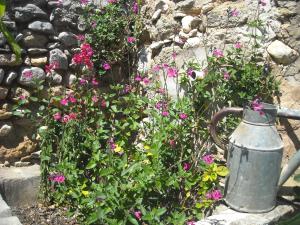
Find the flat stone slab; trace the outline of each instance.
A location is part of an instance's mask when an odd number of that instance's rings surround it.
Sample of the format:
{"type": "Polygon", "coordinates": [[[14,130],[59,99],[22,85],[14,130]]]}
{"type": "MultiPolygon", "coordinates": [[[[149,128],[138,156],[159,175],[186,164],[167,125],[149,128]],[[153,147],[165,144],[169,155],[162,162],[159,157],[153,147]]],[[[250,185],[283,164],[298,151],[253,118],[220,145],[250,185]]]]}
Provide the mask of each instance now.
{"type": "Polygon", "coordinates": [[[38,193],[39,189],[40,179],[40,169],[39,165],[35,165],[27,167],[18,167],[0,168],[0,193],[5,201],[10,206],[16,206],[18,207],[23,205],[34,204],[37,200],[38,193]]]}
{"type": "Polygon", "coordinates": [[[271,211],[266,213],[255,214],[238,212],[231,209],[223,205],[219,206],[216,210],[214,215],[210,216],[203,220],[199,221],[194,224],[199,225],[255,225],[269,225],[273,224],[278,221],[285,216],[294,212],[294,208],[289,205],[280,204],[282,205],[279,205],[271,211]]]}
{"type": "Polygon", "coordinates": [[[13,216],[14,217],[8,217],[0,218],[0,225],[22,225],[17,217],[13,216]]]}

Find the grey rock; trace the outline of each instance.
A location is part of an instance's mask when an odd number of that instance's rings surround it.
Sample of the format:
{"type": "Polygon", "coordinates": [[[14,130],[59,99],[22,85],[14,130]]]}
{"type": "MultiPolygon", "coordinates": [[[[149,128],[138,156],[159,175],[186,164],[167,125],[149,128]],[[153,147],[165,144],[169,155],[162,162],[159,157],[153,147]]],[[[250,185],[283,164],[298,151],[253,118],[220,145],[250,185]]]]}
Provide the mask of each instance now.
{"type": "Polygon", "coordinates": [[[12,123],[4,123],[6,124],[1,124],[0,129],[0,137],[4,137],[10,134],[13,129],[13,127],[12,123]]]}
{"type": "Polygon", "coordinates": [[[7,217],[1,218],[0,223],[0,225],[22,225],[18,218],[19,217],[13,216],[9,217],[7,217]]]}
{"type": "MultiPolygon", "coordinates": [[[[48,0],[30,0],[30,3],[38,6],[44,6],[46,5],[48,0]]],[[[12,3],[19,4],[24,4],[24,0],[11,0],[12,3]]],[[[29,2],[28,0],[27,2],[29,2]]]]}
{"type": "Polygon", "coordinates": [[[5,45],[7,42],[6,38],[5,38],[3,33],[1,31],[0,36],[0,45],[1,47],[5,46],[5,45]]]}
{"type": "Polygon", "coordinates": [[[288,65],[293,62],[298,58],[299,54],[294,50],[282,42],[278,40],[276,40],[269,45],[267,49],[268,53],[271,55],[275,62],[285,65],[288,65]]]}
{"type": "Polygon", "coordinates": [[[15,54],[0,54],[0,66],[17,66],[22,64],[22,60],[17,60],[17,58],[15,54]]]}
{"type": "Polygon", "coordinates": [[[23,41],[24,46],[28,48],[44,48],[47,42],[48,42],[48,38],[44,35],[40,34],[37,34],[29,30],[24,30],[23,33],[24,36],[23,41]]]}
{"type": "Polygon", "coordinates": [[[0,87],[0,100],[4,100],[7,96],[8,92],[8,88],[4,87],[0,87]]]}
{"type": "Polygon", "coordinates": [[[157,22],[156,26],[158,39],[161,40],[167,39],[170,35],[171,36],[174,32],[175,31],[180,29],[180,24],[177,22],[173,20],[169,20],[168,18],[162,17],[157,22]]]}
{"type": "Polygon", "coordinates": [[[47,13],[45,12],[37,6],[33,4],[27,4],[26,6],[22,7],[18,7],[14,9],[15,13],[15,20],[18,22],[28,22],[35,18],[42,19],[47,19],[48,17],[47,13]]]}
{"type": "Polygon", "coordinates": [[[15,162],[14,165],[16,167],[23,167],[28,166],[32,163],[30,162],[25,162],[17,161],[19,162],[15,162]]]}
{"type": "Polygon", "coordinates": [[[8,205],[13,206],[23,206],[29,204],[33,204],[37,201],[40,179],[40,167],[37,165],[33,165],[33,166],[18,168],[17,167],[3,168],[0,171],[0,191],[2,195],[6,200],[8,205]]]}
{"type": "Polygon", "coordinates": [[[16,30],[17,26],[16,27],[16,22],[12,21],[3,21],[3,22],[8,29],[14,31],[16,30]]]}
{"type": "Polygon", "coordinates": [[[4,69],[0,68],[0,84],[1,84],[4,78],[5,74],[5,73],[4,69]]]}
{"type": "Polygon", "coordinates": [[[51,64],[53,63],[57,63],[58,65],[57,69],[67,70],[68,68],[68,60],[66,55],[59,49],[54,49],[50,51],[49,63],[51,64]]]}
{"type": "Polygon", "coordinates": [[[46,76],[46,75],[43,69],[36,67],[23,67],[21,70],[21,74],[18,80],[18,83],[25,86],[30,87],[36,87],[37,83],[41,82],[41,81],[45,80],[46,76]]]}
{"type": "Polygon", "coordinates": [[[58,37],[61,42],[67,47],[69,47],[76,46],[78,43],[77,36],[74,34],[70,32],[61,32],[58,37]]]}
{"type": "Polygon", "coordinates": [[[39,21],[35,21],[31,23],[28,26],[29,29],[34,31],[43,33],[48,34],[52,34],[54,33],[54,29],[52,24],[48,22],[39,21]]]}
{"type": "Polygon", "coordinates": [[[160,18],[162,11],[163,10],[159,9],[155,11],[151,19],[153,21],[151,22],[155,22],[160,18]]]}
{"type": "Polygon", "coordinates": [[[43,55],[49,52],[48,51],[47,49],[39,48],[32,48],[28,49],[28,54],[31,56],[43,55]]]}
{"type": "Polygon", "coordinates": [[[7,217],[13,216],[12,215],[11,210],[10,208],[3,199],[1,195],[0,196],[0,218],[7,217]]]}
{"type": "Polygon", "coordinates": [[[76,84],[74,83],[78,80],[77,79],[76,75],[72,74],[73,73],[68,73],[66,76],[66,86],[68,87],[72,87],[73,84],[76,84]]]}
{"type": "Polygon", "coordinates": [[[25,36],[21,33],[19,33],[15,38],[16,43],[17,42],[21,41],[24,37],[25,36]]]}
{"type": "Polygon", "coordinates": [[[47,48],[51,50],[51,49],[60,48],[61,48],[61,44],[57,42],[55,43],[49,43],[47,46],[47,48]]]}
{"type": "Polygon", "coordinates": [[[11,85],[14,80],[18,77],[18,74],[14,71],[10,71],[5,79],[5,84],[7,85],[11,85]]]}
{"type": "Polygon", "coordinates": [[[62,83],[62,79],[63,79],[61,75],[54,71],[54,72],[51,73],[49,77],[47,74],[47,79],[49,79],[49,80],[52,84],[57,85],[62,83]]]}

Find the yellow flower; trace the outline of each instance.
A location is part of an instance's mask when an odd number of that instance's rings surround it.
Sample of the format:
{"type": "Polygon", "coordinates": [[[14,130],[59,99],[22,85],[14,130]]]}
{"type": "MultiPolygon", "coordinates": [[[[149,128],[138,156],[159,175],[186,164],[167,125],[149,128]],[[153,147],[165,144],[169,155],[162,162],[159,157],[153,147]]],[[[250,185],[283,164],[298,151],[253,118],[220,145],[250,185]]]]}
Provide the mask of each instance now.
{"type": "Polygon", "coordinates": [[[151,149],[152,148],[148,145],[144,145],[144,149],[147,151],[151,149]]]}
{"type": "Polygon", "coordinates": [[[147,165],[151,163],[150,162],[147,158],[146,160],[143,160],[143,163],[147,165]]]}
{"type": "Polygon", "coordinates": [[[116,145],[115,149],[114,147],[114,152],[122,154],[124,152],[123,148],[118,145],[116,145]]]}
{"type": "Polygon", "coordinates": [[[86,191],[82,190],[82,194],[86,197],[89,195],[89,191],[86,191]]]}

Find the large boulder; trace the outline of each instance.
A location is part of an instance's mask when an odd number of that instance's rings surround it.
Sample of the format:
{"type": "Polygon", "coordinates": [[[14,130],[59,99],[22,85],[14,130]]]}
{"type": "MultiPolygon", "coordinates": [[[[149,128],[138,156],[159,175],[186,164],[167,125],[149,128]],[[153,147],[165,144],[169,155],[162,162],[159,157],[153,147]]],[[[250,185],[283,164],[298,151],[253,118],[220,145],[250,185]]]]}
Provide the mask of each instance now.
{"type": "Polygon", "coordinates": [[[24,86],[31,87],[36,87],[40,82],[45,80],[46,76],[44,70],[38,67],[23,67],[21,70],[21,74],[18,80],[18,83],[24,86]]]}
{"type": "Polygon", "coordinates": [[[270,44],[267,49],[268,52],[271,56],[274,61],[280,64],[287,65],[288,65],[295,61],[299,55],[297,52],[282,42],[278,40],[276,40],[270,44]]]}
{"type": "Polygon", "coordinates": [[[50,51],[49,63],[52,64],[56,64],[56,69],[68,70],[68,59],[66,55],[59,49],[54,49],[50,51]]]}
{"type": "Polygon", "coordinates": [[[33,4],[27,4],[26,6],[22,7],[17,7],[14,9],[15,13],[15,20],[19,22],[28,22],[35,18],[42,19],[47,19],[48,17],[47,13],[45,12],[37,6],[33,4]]]}
{"type": "Polygon", "coordinates": [[[29,29],[34,31],[46,34],[53,34],[54,32],[54,28],[52,24],[48,22],[39,21],[35,21],[31,23],[28,26],[29,29]]]}

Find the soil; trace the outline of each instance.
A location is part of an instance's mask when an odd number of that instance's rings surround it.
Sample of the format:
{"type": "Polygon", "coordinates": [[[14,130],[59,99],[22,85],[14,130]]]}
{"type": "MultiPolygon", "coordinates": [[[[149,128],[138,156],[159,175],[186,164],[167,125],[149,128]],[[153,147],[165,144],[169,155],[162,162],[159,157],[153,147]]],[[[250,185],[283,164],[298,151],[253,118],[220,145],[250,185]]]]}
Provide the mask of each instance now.
{"type": "Polygon", "coordinates": [[[13,214],[19,218],[20,222],[24,225],[79,225],[79,223],[77,223],[76,218],[70,218],[66,215],[67,209],[65,208],[59,208],[54,205],[49,206],[45,206],[41,204],[37,204],[37,205],[26,206],[21,208],[11,207],[12,209],[13,214]]]}

